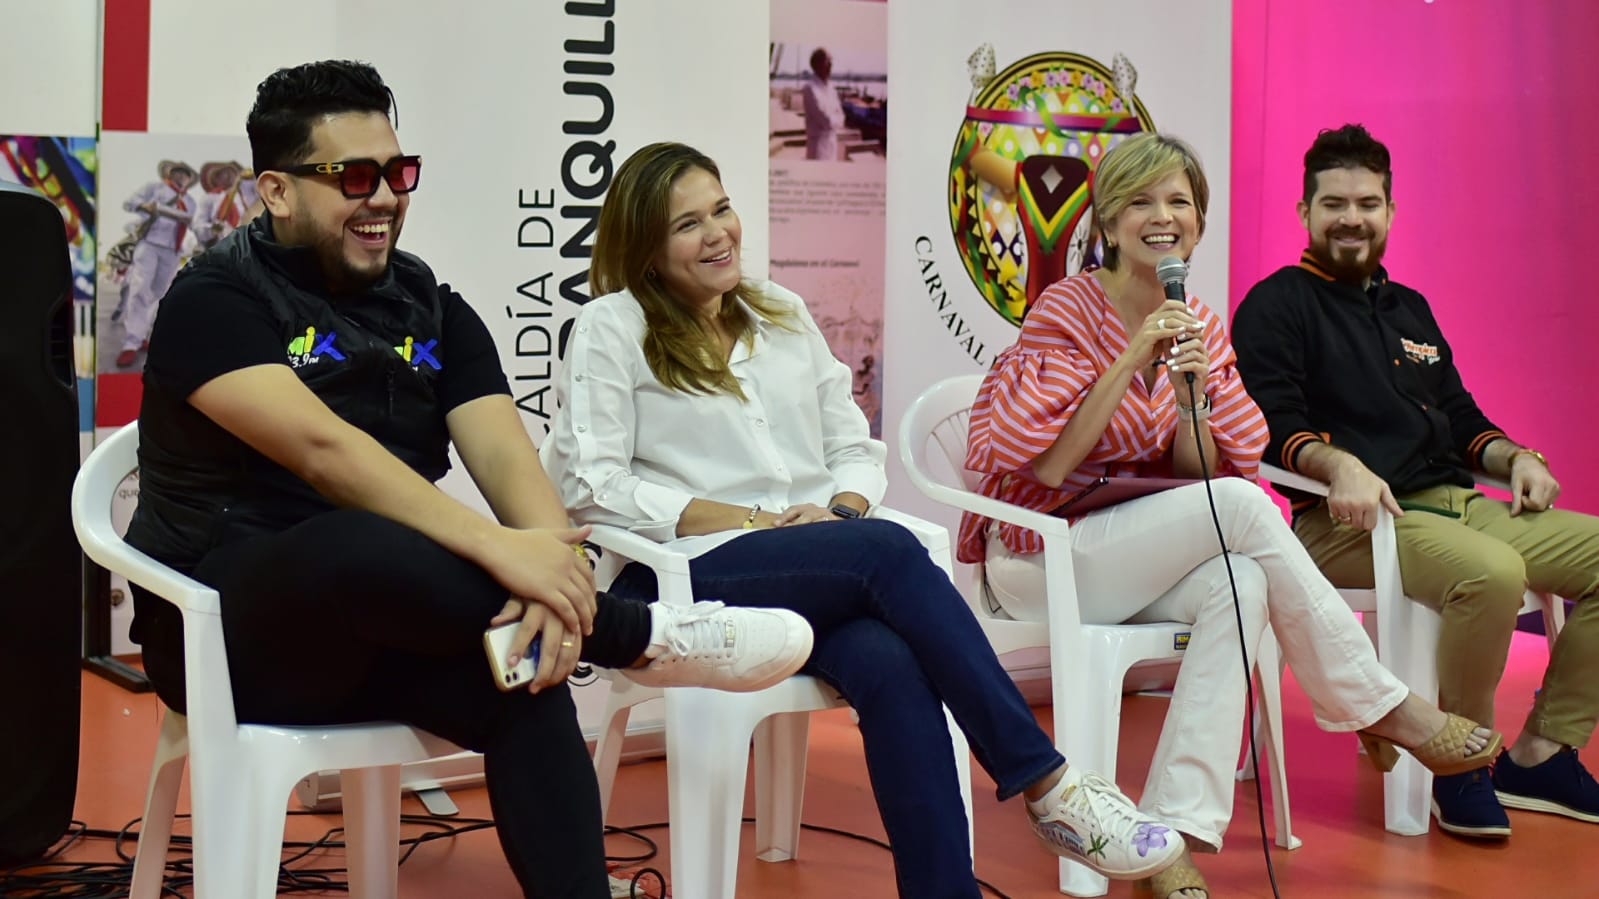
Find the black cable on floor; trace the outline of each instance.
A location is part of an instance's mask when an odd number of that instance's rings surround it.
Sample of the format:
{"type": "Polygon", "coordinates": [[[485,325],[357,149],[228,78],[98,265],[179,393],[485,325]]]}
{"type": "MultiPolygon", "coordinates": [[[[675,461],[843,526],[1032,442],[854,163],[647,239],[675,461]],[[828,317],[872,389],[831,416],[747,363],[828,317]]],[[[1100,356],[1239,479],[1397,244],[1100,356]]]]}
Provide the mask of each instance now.
{"type": "MultiPolygon", "coordinates": [[[[872,845],[887,851],[892,851],[890,844],[877,838],[841,829],[801,822],[800,827],[805,830],[838,836],[872,845]]],[[[656,822],[640,825],[632,825],[626,828],[614,828],[619,831],[632,832],[669,828],[669,822],[656,822]]],[[[1000,899],[1011,899],[1008,895],[981,878],[975,879],[980,888],[1000,899]]],[[[754,824],[756,820],[752,817],[741,818],[743,824],[754,824]]]]}
{"type": "MultiPolygon", "coordinates": [[[[133,855],[126,845],[137,842],[139,818],[116,830],[94,829],[75,819],[62,839],[40,858],[0,868],[0,897],[7,899],[121,899],[129,894],[133,868],[133,855]],[[86,839],[108,839],[117,861],[60,862],[54,860],[71,847],[86,839]]],[[[277,891],[279,895],[315,892],[344,892],[349,890],[345,866],[316,866],[308,860],[320,851],[344,850],[343,827],[334,827],[313,841],[284,841],[283,848],[291,853],[281,859],[277,891]]],[[[401,815],[401,824],[425,828],[424,832],[401,838],[401,865],[422,845],[494,827],[490,819],[415,815],[401,815]]],[[[163,875],[162,896],[178,897],[193,884],[192,837],[180,834],[171,835],[163,875]]],[[[645,846],[642,855],[606,857],[608,862],[625,868],[655,858],[660,848],[647,836],[622,828],[606,827],[606,833],[628,836],[645,846]]],[[[665,877],[657,870],[646,868],[631,875],[635,899],[664,896],[665,877]],[[658,886],[653,893],[648,891],[651,876],[658,886]]],[[[324,813],[291,810],[290,815],[316,815],[324,813]]]]}

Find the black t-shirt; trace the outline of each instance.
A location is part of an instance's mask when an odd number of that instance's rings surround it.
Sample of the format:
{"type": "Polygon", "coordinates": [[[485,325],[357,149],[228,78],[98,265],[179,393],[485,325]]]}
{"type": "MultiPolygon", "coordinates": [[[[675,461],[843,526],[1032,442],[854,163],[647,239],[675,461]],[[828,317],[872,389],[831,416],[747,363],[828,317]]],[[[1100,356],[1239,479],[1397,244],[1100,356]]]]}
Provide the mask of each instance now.
{"type": "MultiPolygon", "coordinates": [[[[236,492],[250,492],[257,517],[287,525],[334,507],[307,485],[233,436],[187,403],[193,391],[223,374],[258,365],[288,365],[293,352],[284,346],[281,323],[275,320],[269,303],[224,271],[206,269],[183,273],[161,301],[147,356],[141,424],[141,462],[147,473],[143,492],[149,497],[157,471],[237,472],[236,492]]],[[[440,354],[447,348],[448,356],[434,384],[435,407],[428,413],[441,419],[456,407],[486,395],[510,393],[491,335],[477,313],[446,284],[437,287],[441,313],[440,354]]],[[[129,541],[177,569],[191,572],[209,546],[199,544],[173,519],[190,514],[214,516],[209,497],[165,495],[147,508],[143,497],[129,541]]],[[[383,334],[385,320],[384,299],[368,295],[330,301],[341,317],[383,334]]],[[[426,447],[396,447],[392,436],[381,440],[404,459],[408,448],[421,455],[426,447]]],[[[422,472],[433,479],[443,472],[422,472]]]]}

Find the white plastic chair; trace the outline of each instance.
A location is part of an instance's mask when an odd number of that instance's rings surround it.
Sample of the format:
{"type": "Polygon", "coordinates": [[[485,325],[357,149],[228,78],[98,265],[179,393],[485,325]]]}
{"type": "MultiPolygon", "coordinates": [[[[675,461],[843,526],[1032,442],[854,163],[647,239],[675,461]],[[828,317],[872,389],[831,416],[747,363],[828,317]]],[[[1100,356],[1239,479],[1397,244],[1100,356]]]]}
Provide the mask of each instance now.
{"type": "Polygon", "coordinates": [[[396,896],[399,840],[400,764],[459,753],[456,746],[420,730],[392,723],[315,727],[279,727],[236,723],[217,592],[176,572],[126,544],[112,526],[111,501],[123,479],[137,467],[138,423],[123,427],[94,450],[79,471],[72,494],[72,515],[79,541],[89,558],[179,607],[183,617],[188,716],[164,710],[132,879],[131,899],[156,899],[160,892],[185,757],[190,759],[194,886],[197,899],[262,899],[276,895],[288,796],[296,781],[314,770],[342,770],[350,893],[362,897],[396,896]]]}
{"type": "MultiPolygon", "coordinates": [[[[1188,633],[1190,625],[1172,623],[1089,625],[1080,620],[1067,521],[977,494],[978,475],[964,469],[970,409],[983,379],[980,373],[949,378],[932,385],[913,402],[901,422],[899,448],[908,475],[921,492],[942,504],[1034,530],[1043,536],[1046,589],[1049,600],[1048,625],[996,617],[980,600],[975,609],[998,654],[1040,645],[1050,648],[1053,696],[1076,696],[1071,702],[1057,701],[1053,704],[1055,734],[1070,762],[1115,780],[1123,682],[1130,667],[1140,661],[1181,659],[1178,638],[1188,633]],[[931,454],[935,446],[942,458],[935,462],[931,454]]],[[[1302,845],[1292,832],[1283,750],[1279,649],[1269,629],[1262,637],[1255,662],[1260,685],[1257,733],[1265,733],[1277,844],[1288,850],[1302,845]]],[[[1084,866],[1061,860],[1060,891],[1076,896],[1105,895],[1109,882],[1084,866]]]]}
{"type": "MultiPolygon", "coordinates": [[[[1351,609],[1361,614],[1366,629],[1376,645],[1379,661],[1421,698],[1436,703],[1438,694],[1437,647],[1441,631],[1442,615],[1424,604],[1407,598],[1403,593],[1393,516],[1379,505],[1377,524],[1373,531],[1374,589],[1339,588],[1339,592],[1351,609]]],[[[1431,821],[1432,773],[1407,753],[1401,753],[1395,769],[1384,775],[1384,806],[1385,830],[1400,835],[1420,835],[1429,832],[1431,821]]],[[[1565,621],[1565,607],[1561,598],[1528,590],[1520,613],[1542,612],[1550,651],[1565,621]]],[[[1324,497],[1329,489],[1326,483],[1270,465],[1261,465],[1261,479],[1277,485],[1324,497]]],[[[1480,484],[1509,489],[1502,481],[1480,476],[1480,484]]]]}
{"type": "MultiPolygon", "coordinates": [[[[612,685],[593,756],[601,790],[602,811],[608,811],[627,722],[633,705],[664,697],[667,774],[673,894],[691,899],[732,899],[736,892],[737,859],[751,737],[754,741],[756,789],[756,857],[774,863],[797,857],[810,713],[847,705],[834,689],[811,676],[797,675],[768,689],[751,693],[731,693],[695,688],[662,689],[642,686],[614,673],[602,672],[612,685]]],[[[694,603],[689,577],[691,556],[619,528],[596,526],[590,539],[606,550],[605,566],[618,566],[630,560],[644,564],[656,571],[661,602],[685,606],[694,603]]],[[[949,537],[946,530],[889,509],[877,508],[871,515],[896,521],[915,533],[946,573],[950,567],[949,537]]],[[[972,815],[969,748],[965,735],[950,719],[950,730],[970,837],[972,815]]]]}

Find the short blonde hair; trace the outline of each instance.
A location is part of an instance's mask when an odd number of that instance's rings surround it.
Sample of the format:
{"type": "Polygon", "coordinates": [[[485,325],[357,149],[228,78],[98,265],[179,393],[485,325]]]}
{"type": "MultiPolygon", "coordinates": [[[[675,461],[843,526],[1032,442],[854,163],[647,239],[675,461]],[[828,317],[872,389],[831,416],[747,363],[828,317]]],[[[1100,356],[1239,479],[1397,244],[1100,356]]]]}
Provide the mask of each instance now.
{"type": "MultiPolygon", "coordinates": [[[[1101,236],[1110,234],[1118,217],[1135,196],[1176,171],[1186,174],[1190,182],[1197,214],[1199,234],[1203,235],[1209,196],[1209,186],[1196,152],[1183,140],[1160,133],[1146,132],[1128,137],[1104,156],[1093,173],[1092,200],[1095,227],[1101,236]]],[[[1115,270],[1119,263],[1119,249],[1105,242],[1103,264],[1106,269],[1115,270]]]]}

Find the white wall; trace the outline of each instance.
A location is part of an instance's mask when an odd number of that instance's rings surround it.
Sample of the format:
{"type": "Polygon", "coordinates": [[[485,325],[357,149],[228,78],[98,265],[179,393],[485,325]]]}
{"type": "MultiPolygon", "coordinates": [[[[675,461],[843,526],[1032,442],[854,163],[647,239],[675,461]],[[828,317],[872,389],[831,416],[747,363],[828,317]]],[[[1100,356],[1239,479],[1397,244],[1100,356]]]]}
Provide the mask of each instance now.
{"type": "Polygon", "coordinates": [[[54,0],[48,4],[31,0],[0,0],[0,129],[0,133],[42,136],[73,137],[94,136],[97,120],[99,3],[95,0],[54,0]]]}

